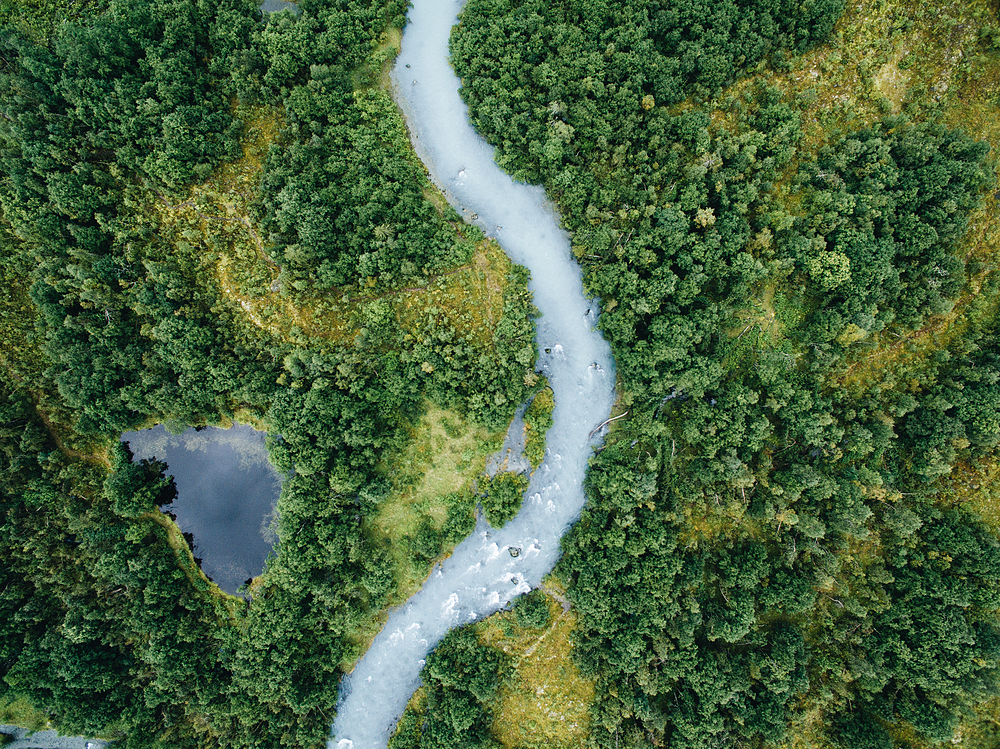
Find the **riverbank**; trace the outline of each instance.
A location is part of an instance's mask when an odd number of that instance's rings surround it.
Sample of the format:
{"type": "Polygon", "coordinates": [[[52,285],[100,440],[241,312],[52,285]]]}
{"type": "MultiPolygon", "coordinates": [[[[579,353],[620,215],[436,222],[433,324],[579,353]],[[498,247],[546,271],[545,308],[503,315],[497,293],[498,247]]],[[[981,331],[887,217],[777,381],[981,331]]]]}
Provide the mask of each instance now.
{"type": "Polygon", "coordinates": [[[458,93],[459,82],[448,64],[448,38],[461,6],[459,2],[432,0],[412,7],[393,75],[396,101],[406,118],[413,145],[431,177],[455,210],[499,243],[512,260],[531,270],[530,289],[540,313],[536,338],[540,370],[546,375],[554,394],[553,426],[549,429],[545,460],[532,477],[520,515],[498,531],[483,521],[427,581],[419,593],[390,615],[388,622],[353,672],[343,680],[331,747],[382,748],[417,684],[424,656],[451,627],[489,615],[520,594],[538,585],[559,557],[559,538],[578,516],[584,501],[582,480],[595,443],[589,433],[609,415],[614,397],[614,366],[607,346],[595,330],[598,306],[583,295],[580,273],[556,214],[541,188],[516,183],[493,162],[492,151],[473,131],[458,93]]]}

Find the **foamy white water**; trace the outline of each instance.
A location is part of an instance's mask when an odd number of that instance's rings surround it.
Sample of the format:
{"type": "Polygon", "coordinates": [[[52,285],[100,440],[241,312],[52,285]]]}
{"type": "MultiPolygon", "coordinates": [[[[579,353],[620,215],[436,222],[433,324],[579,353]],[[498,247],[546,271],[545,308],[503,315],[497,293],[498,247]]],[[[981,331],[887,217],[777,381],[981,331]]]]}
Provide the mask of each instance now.
{"type": "Polygon", "coordinates": [[[466,108],[458,94],[459,81],[448,63],[448,38],[462,4],[461,0],[414,0],[393,75],[396,98],[408,121],[415,148],[452,205],[497,240],[513,260],[529,268],[535,304],[542,312],[537,335],[541,366],[555,394],[554,423],[547,436],[547,457],[533,477],[520,514],[501,530],[491,529],[484,521],[431,576],[420,591],[391,615],[386,625],[352,673],[344,679],[328,749],[383,749],[418,681],[425,656],[450,628],[490,615],[517,595],[537,586],[558,559],[560,537],[578,517],[584,502],[582,482],[593,443],[588,434],[609,416],[614,398],[614,369],[608,345],[594,329],[598,305],[583,296],[581,272],[571,255],[569,241],[541,187],[517,184],[493,162],[493,149],[472,130],[466,108]]]}

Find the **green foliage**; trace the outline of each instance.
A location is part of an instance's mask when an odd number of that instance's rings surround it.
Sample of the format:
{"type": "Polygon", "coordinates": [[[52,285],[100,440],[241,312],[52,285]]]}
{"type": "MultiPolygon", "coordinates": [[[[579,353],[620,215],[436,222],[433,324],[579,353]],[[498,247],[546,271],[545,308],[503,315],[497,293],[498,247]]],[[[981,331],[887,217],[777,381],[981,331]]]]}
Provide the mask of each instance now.
{"type": "MultiPolygon", "coordinates": [[[[4,694],[23,695],[66,732],[109,732],[133,746],[317,746],[325,739],[342,669],[358,655],[358,636],[394,593],[390,556],[366,526],[390,482],[385,475],[425,397],[497,429],[529,393],[534,314],[523,268],[510,271],[499,315],[485,341],[462,326],[459,312],[432,305],[410,309],[405,333],[392,294],[425,290],[477,249],[423,196],[427,185],[390,98],[375,86],[374,46],[388,23],[401,24],[402,3],[301,2],[302,13],[261,17],[251,0],[63,3],[32,1],[0,8],[0,172],[4,341],[3,364],[19,387],[0,383],[0,667],[4,694]],[[157,508],[172,490],[158,463],[134,464],[118,433],[151,420],[202,423],[230,418],[239,410],[268,422],[274,462],[293,473],[279,501],[281,549],[245,605],[216,598],[197,576],[157,508]],[[296,329],[284,340],[250,329],[216,279],[219,244],[195,223],[178,230],[151,205],[182,203],[186,189],[239,152],[236,98],[282,108],[285,130],[271,148],[252,213],[278,277],[280,300],[363,299],[344,339],[315,341],[296,329]],[[86,434],[110,449],[111,471],[57,445],[74,445],[86,434]]],[[[956,247],[991,178],[985,147],[952,129],[891,119],[837,136],[817,160],[799,148],[805,121],[778,92],[761,88],[711,118],[698,102],[761,63],[774,65],[824,38],[841,10],[837,2],[594,4],[472,1],[451,44],[474,120],[516,176],[545,182],[571,230],[588,289],[604,303],[600,326],[614,350],[628,414],[594,461],[587,482],[589,505],[566,542],[562,566],[581,622],[577,654],[598,685],[593,741],[600,746],[758,745],[780,741],[799,703],[824,717],[830,742],[881,748],[897,724],[930,741],[944,741],[976,703],[997,692],[998,553],[995,538],[962,511],[942,510],[941,477],[1000,442],[995,333],[971,326],[917,372],[844,391],[838,379],[875,335],[899,335],[952,308],[968,274],[956,247]]],[[[425,713],[404,718],[397,746],[488,746],[492,705],[510,664],[462,629],[446,637],[427,661],[425,713]]],[[[410,539],[413,554],[427,560],[474,528],[473,498],[456,493],[441,531],[427,516],[410,539]]],[[[503,473],[487,484],[482,506],[498,527],[516,514],[527,479],[503,473]]],[[[542,390],[525,416],[532,435],[545,434],[550,409],[542,390]]],[[[529,596],[514,609],[521,625],[544,626],[543,611],[529,596]]]]}
{"type": "Polygon", "coordinates": [[[553,422],[552,414],[555,406],[552,389],[546,386],[536,393],[524,414],[524,420],[526,432],[524,454],[533,468],[537,468],[544,459],[545,451],[545,437],[553,422]]]}
{"type": "Polygon", "coordinates": [[[500,316],[491,327],[490,342],[485,351],[472,333],[462,333],[446,308],[431,307],[422,314],[413,333],[403,336],[404,351],[399,355],[414,377],[420,377],[429,397],[442,407],[455,409],[494,431],[505,428],[510,422],[517,405],[525,400],[530,390],[524,381],[534,365],[533,319],[537,314],[527,287],[528,273],[523,267],[513,265],[506,275],[500,316]]]}
{"type": "Polygon", "coordinates": [[[400,719],[395,730],[389,740],[388,745],[389,749],[419,749],[421,745],[421,729],[424,718],[424,712],[411,709],[409,707],[400,719]]]}
{"type": "Polygon", "coordinates": [[[458,544],[475,529],[475,503],[472,497],[464,492],[454,492],[449,497],[447,515],[442,530],[442,534],[446,544],[458,544]]]}
{"type": "Polygon", "coordinates": [[[50,38],[60,23],[67,21],[77,21],[88,16],[101,12],[107,8],[106,0],[6,0],[0,4],[0,28],[15,29],[21,34],[43,42],[50,38]]]}
{"type": "MultiPolygon", "coordinates": [[[[45,712],[64,733],[106,733],[153,738],[163,723],[177,725],[169,746],[192,746],[195,731],[185,718],[186,712],[208,704],[215,690],[194,676],[216,670],[219,645],[213,630],[218,624],[215,604],[190,586],[166,540],[164,528],[149,518],[123,518],[112,511],[110,502],[100,496],[105,472],[67,458],[57,450],[28,397],[5,386],[0,393],[4,428],[0,432],[0,520],[5,563],[0,598],[0,672],[6,693],[25,697],[35,707],[45,712]]],[[[155,464],[140,464],[130,471],[123,464],[111,483],[125,505],[134,494],[149,508],[171,490],[155,464]]],[[[124,445],[115,453],[119,464],[129,458],[124,445]]]]}
{"type": "Polygon", "coordinates": [[[529,481],[526,475],[504,471],[498,473],[491,479],[484,478],[480,483],[481,502],[487,519],[493,527],[500,528],[516,516],[520,508],[524,493],[527,489],[529,481]]]}
{"type": "Polygon", "coordinates": [[[389,744],[394,749],[492,749],[497,746],[490,735],[494,699],[512,667],[504,652],[478,642],[474,626],[469,625],[450,631],[428,656],[421,674],[425,696],[425,703],[418,711],[411,706],[403,716],[389,744]]]}
{"type": "Polygon", "coordinates": [[[759,87],[700,108],[702,100],[763,59],[782,66],[782,49],[800,51],[828,32],[841,8],[673,4],[671,8],[471,1],[452,37],[452,54],[475,125],[498,148],[497,161],[520,179],[543,182],[573,234],[574,252],[583,264],[587,289],[602,300],[601,330],[613,348],[627,415],[592,462],[587,480],[588,506],[565,541],[561,569],[580,620],[576,654],[597,683],[592,741],[606,747],[756,745],[779,742],[800,703],[826,717],[829,740],[846,745],[886,746],[888,728],[901,723],[931,741],[949,738],[959,716],[996,689],[995,616],[987,614],[995,543],[966,514],[937,514],[935,478],[996,445],[994,334],[967,330],[908,384],[894,375],[873,387],[838,388],[844,370],[879,332],[897,336],[952,308],[967,279],[958,244],[992,179],[985,145],[946,127],[892,118],[862,130],[845,126],[818,157],[799,150],[806,121],[778,91],[759,87]],[[967,551],[961,563],[940,544],[946,535],[967,551]]]}
{"type": "Polygon", "coordinates": [[[198,414],[218,410],[219,394],[208,373],[228,374],[212,352],[229,349],[206,323],[212,302],[188,287],[192,279],[165,255],[147,218],[135,215],[140,198],[126,183],[143,180],[174,188],[205,174],[223,157],[233,154],[238,131],[223,91],[213,83],[207,60],[223,52],[212,47],[214,16],[202,14],[192,2],[166,0],[162,3],[113,3],[108,11],[81,25],[62,25],[48,47],[14,34],[4,37],[11,63],[0,78],[0,93],[5,111],[0,159],[9,178],[0,198],[16,239],[19,265],[31,271],[31,297],[38,308],[54,378],[64,399],[80,414],[79,431],[112,433],[137,425],[148,412],[165,409],[196,422],[198,414]]]}
{"type": "Polygon", "coordinates": [[[541,628],[547,625],[549,621],[549,611],[546,597],[541,591],[536,589],[525,595],[518,598],[515,603],[513,609],[515,622],[521,627],[541,628]]]}
{"type": "Polygon", "coordinates": [[[430,559],[436,557],[440,552],[441,548],[442,536],[441,532],[437,529],[432,519],[425,516],[418,527],[416,534],[412,542],[412,547],[414,552],[419,558],[426,559],[430,559]]]}
{"type": "Polygon", "coordinates": [[[177,492],[172,479],[164,476],[166,465],[162,462],[143,459],[137,463],[133,462],[133,454],[126,443],[116,443],[111,451],[112,472],[104,482],[104,496],[111,501],[114,511],[124,517],[138,517],[159,507],[170,504],[176,496],[177,492]]]}
{"type": "Polygon", "coordinates": [[[805,203],[808,211],[801,232],[790,233],[786,241],[787,252],[806,270],[819,290],[818,304],[806,326],[805,334],[813,340],[847,342],[879,331],[892,324],[915,329],[928,314],[948,312],[965,281],[963,261],[954,254],[955,243],[965,232],[969,212],[978,204],[981,188],[992,184],[993,177],[983,163],[989,146],[939,126],[915,125],[897,117],[878,124],[875,128],[850,135],[821,153],[818,163],[806,165],[801,178],[810,186],[805,203]]]}
{"type": "MultiPolygon", "coordinates": [[[[524,269],[510,270],[490,338],[459,333],[456,312],[429,308],[420,324],[405,329],[393,298],[405,281],[419,286],[469,260],[475,246],[424,197],[427,181],[407,143],[401,117],[364,67],[388,21],[401,22],[400,3],[302,2],[302,14],[262,17],[253,1],[110,0],[104,13],[74,15],[76,4],[55,7],[3,28],[0,80],[0,236],[4,279],[13,281],[0,309],[11,342],[0,362],[19,382],[33,376],[32,394],[3,390],[0,448],[0,592],[0,692],[22,694],[66,733],[106,733],[132,746],[311,747],[325,741],[342,671],[359,655],[359,640],[394,592],[393,558],[366,527],[389,483],[386,474],[428,397],[495,428],[507,423],[528,392],[524,377],[534,366],[532,307],[524,269]],[[158,510],[174,493],[159,463],[136,462],[118,438],[122,430],[152,423],[222,423],[240,413],[267,424],[273,463],[293,473],[279,498],[280,549],[244,603],[224,597],[201,578],[178,531],[158,510]],[[220,238],[204,228],[213,218],[197,183],[240,152],[239,99],[284,108],[286,131],[273,143],[257,197],[247,195],[262,238],[259,250],[282,262],[278,293],[309,302],[311,289],[369,281],[382,285],[344,341],[310,339],[296,328],[285,340],[249,327],[220,273],[220,238]],[[35,404],[66,446],[84,446],[110,462],[58,448],[35,404]],[[183,204],[202,218],[186,225],[173,220],[183,204]]],[[[457,497],[441,534],[427,521],[413,538],[414,554],[429,559],[440,552],[442,535],[457,541],[474,526],[472,498],[457,497]]],[[[356,286],[337,290],[347,298],[362,291],[356,286]]]]}
{"type": "Polygon", "coordinates": [[[295,139],[287,149],[273,150],[264,171],[261,222],[273,245],[269,252],[284,267],[288,283],[297,289],[324,288],[375,279],[385,285],[426,282],[426,277],[469,260],[469,244],[461,241],[438,210],[424,198],[422,169],[405,146],[405,130],[388,94],[377,90],[353,93],[329,66],[312,64],[307,84],[295,87],[285,102],[290,124],[286,136],[295,139]],[[352,185],[350,190],[339,189],[339,185],[352,185]]]}
{"type": "Polygon", "coordinates": [[[1000,576],[1000,543],[983,527],[960,512],[928,513],[919,537],[912,540],[898,539],[886,555],[886,567],[893,581],[885,586],[893,607],[872,617],[865,659],[875,667],[873,673],[858,686],[864,695],[886,713],[910,722],[917,731],[936,741],[948,740],[964,711],[996,689],[1000,668],[1000,627],[983,614],[998,608],[997,581],[1000,576]],[[912,653],[935,653],[935,657],[913,658],[912,653]]]}
{"type": "Polygon", "coordinates": [[[937,376],[919,400],[903,397],[897,412],[902,418],[899,431],[902,442],[912,449],[913,472],[930,479],[948,473],[960,457],[970,456],[982,450],[991,448],[1000,443],[1000,401],[997,397],[996,383],[1000,380],[1000,362],[995,338],[991,335],[980,341],[981,350],[959,357],[940,357],[937,376]]]}
{"type": "Polygon", "coordinates": [[[234,131],[221,91],[213,91],[206,61],[213,54],[211,29],[215,18],[202,14],[190,0],[164,0],[158,3],[112,2],[107,12],[96,16],[86,25],[62,25],[49,48],[14,38],[12,48],[18,62],[15,74],[7,76],[5,98],[18,89],[22,107],[6,125],[22,143],[22,157],[29,162],[37,180],[44,180],[52,203],[62,212],[78,220],[98,210],[103,202],[93,189],[114,179],[110,165],[115,163],[169,186],[184,184],[197,174],[204,177],[220,157],[232,154],[234,131]],[[59,130],[38,129],[50,111],[68,118],[59,130]],[[44,157],[28,145],[40,137],[48,142],[44,157]],[[58,169],[57,164],[70,165],[79,158],[88,167],[77,171],[58,169]]]}
{"type": "Polygon", "coordinates": [[[462,10],[461,25],[452,35],[451,51],[476,128],[499,149],[498,161],[521,179],[551,181],[559,193],[577,193],[589,190],[586,161],[598,150],[614,156],[616,167],[638,139],[634,153],[646,152],[647,122],[661,111],[654,106],[675,104],[690,94],[710,95],[732,81],[737,74],[770,57],[780,60],[786,51],[800,51],[826,37],[844,6],[835,0],[804,5],[780,2],[593,3],[496,0],[470,3],[462,10]]]}

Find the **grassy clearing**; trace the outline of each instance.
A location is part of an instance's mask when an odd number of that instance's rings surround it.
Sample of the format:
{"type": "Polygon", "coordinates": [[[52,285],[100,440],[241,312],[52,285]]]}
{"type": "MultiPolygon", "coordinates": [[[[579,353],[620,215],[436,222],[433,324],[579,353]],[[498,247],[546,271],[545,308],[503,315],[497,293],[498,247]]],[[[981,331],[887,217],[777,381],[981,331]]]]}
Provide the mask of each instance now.
{"type": "Polygon", "coordinates": [[[955,737],[958,741],[954,742],[966,749],[994,749],[1000,745],[1000,720],[997,719],[1000,714],[1000,698],[992,698],[975,709],[976,714],[974,718],[960,728],[955,737]]]}
{"type": "Polygon", "coordinates": [[[780,324],[774,308],[775,284],[771,282],[766,284],[758,295],[752,297],[745,308],[737,312],[735,316],[739,324],[728,331],[730,337],[739,339],[757,329],[767,337],[776,340],[783,337],[784,327],[780,324]]]}
{"type": "Polygon", "coordinates": [[[373,54],[373,62],[378,64],[379,72],[379,85],[383,90],[390,91],[392,86],[391,73],[396,58],[401,50],[402,28],[389,27],[383,34],[373,54]]]}
{"type": "Polygon", "coordinates": [[[399,295],[398,316],[404,329],[411,330],[433,309],[444,311],[460,334],[469,334],[483,347],[492,347],[494,330],[503,313],[503,297],[508,274],[514,265],[495,241],[483,241],[478,244],[469,264],[437,277],[436,281],[425,289],[408,289],[399,295]]]}
{"type": "Polygon", "coordinates": [[[724,364],[729,370],[741,366],[748,366],[761,351],[767,351],[773,354],[787,357],[790,366],[793,361],[792,347],[786,336],[787,331],[803,320],[798,309],[793,310],[784,293],[779,291],[777,283],[773,280],[763,284],[742,309],[736,311],[734,317],[737,324],[726,331],[732,342],[724,364]]]}
{"type": "Polygon", "coordinates": [[[492,434],[482,427],[470,423],[456,413],[429,404],[426,414],[412,430],[406,451],[393,459],[391,469],[393,492],[380,506],[378,514],[372,523],[372,531],[388,541],[395,564],[398,602],[404,600],[417,590],[427,575],[434,561],[451,553],[455,545],[445,543],[440,555],[429,560],[415,557],[412,546],[421,526],[427,519],[438,532],[442,530],[455,494],[464,492],[472,502],[474,484],[483,470],[487,456],[502,444],[503,433],[492,434]]]}
{"type": "MultiPolygon", "coordinates": [[[[369,531],[386,543],[393,562],[395,592],[388,606],[401,604],[419,589],[435,564],[453,551],[455,544],[443,532],[450,509],[456,506],[471,513],[476,480],[481,475],[488,455],[501,447],[503,432],[492,434],[482,427],[472,424],[456,413],[428,404],[426,413],[412,429],[405,451],[392,457],[391,471],[392,491],[379,507],[379,514],[370,522],[369,531]],[[418,553],[416,540],[424,526],[430,526],[437,537],[435,552],[430,555],[418,553]]],[[[384,612],[360,626],[350,635],[348,648],[339,666],[348,673],[384,625],[388,613],[384,612]]]]}
{"type": "Polygon", "coordinates": [[[715,99],[714,122],[730,123],[762,84],[780,89],[787,100],[802,113],[804,137],[801,150],[805,158],[813,158],[816,150],[848,132],[869,125],[890,113],[905,112],[916,120],[941,116],[951,124],[994,143],[1000,124],[996,119],[998,82],[998,51],[989,49],[986,31],[997,24],[997,9],[995,0],[923,2],[916,0],[855,0],[849,3],[828,42],[791,61],[785,73],[768,70],[745,78],[715,99]]]}
{"type": "Polygon", "coordinates": [[[280,268],[266,255],[264,243],[250,215],[250,206],[256,198],[262,169],[269,147],[279,142],[284,121],[279,111],[272,108],[256,107],[237,114],[246,122],[240,158],[220,166],[206,182],[192,187],[184,201],[157,194],[151,200],[160,223],[181,254],[196,255],[199,270],[214,280],[215,291],[255,328],[276,337],[287,338],[289,329],[303,322],[300,310],[280,295],[277,283],[280,268]]]}
{"type": "Polygon", "coordinates": [[[471,335],[473,342],[485,348],[492,348],[494,329],[503,312],[503,296],[512,263],[499,246],[493,241],[481,241],[476,246],[469,263],[428,279],[426,284],[387,290],[374,286],[346,287],[333,293],[297,297],[296,302],[300,305],[297,326],[304,335],[343,344],[351,343],[358,329],[364,325],[366,308],[374,302],[390,302],[397,323],[402,330],[411,334],[419,330],[428,315],[438,316],[443,314],[460,335],[471,335]]]}
{"type": "MultiPolygon", "coordinates": [[[[303,336],[342,345],[350,345],[365,322],[366,308],[374,302],[388,301],[399,326],[407,332],[416,330],[428,314],[445,314],[460,334],[470,334],[478,345],[492,348],[494,327],[503,313],[503,296],[512,263],[494,241],[469,242],[470,262],[429,278],[419,286],[386,289],[373,283],[321,292],[282,290],[278,282],[280,268],[267,256],[263,239],[250,216],[250,205],[255,198],[263,162],[270,144],[278,142],[283,120],[276,110],[256,108],[244,114],[247,122],[241,158],[220,167],[208,181],[191,189],[186,199],[174,201],[160,194],[149,199],[163,229],[181,253],[191,255],[200,270],[213,280],[214,290],[249,328],[286,341],[303,336]]],[[[441,200],[431,200],[442,213],[448,208],[441,200]]],[[[386,50],[395,54],[390,38],[386,50]]],[[[428,186],[430,197],[441,197],[428,186]]],[[[455,224],[461,239],[463,230],[455,224]]]]}
{"type": "Polygon", "coordinates": [[[48,716],[34,708],[30,702],[24,698],[8,694],[0,698],[0,724],[16,725],[32,731],[46,730],[49,726],[48,716]]]}
{"type": "MultiPolygon", "coordinates": [[[[367,283],[325,291],[282,289],[278,282],[280,268],[267,256],[265,243],[250,216],[250,206],[256,198],[261,173],[270,145],[280,144],[284,118],[273,108],[255,107],[236,113],[246,122],[240,158],[219,168],[208,181],[191,189],[185,200],[173,202],[159,195],[154,203],[162,224],[173,229],[178,247],[190,251],[192,244],[199,244],[197,255],[208,258],[217,293],[253,328],[284,340],[305,337],[349,346],[365,322],[365,310],[372,302],[389,301],[401,329],[411,332],[430,313],[444,313],[459,333],[470,334],[484,349],[493,347],[493,330],[503,311],[503,296],[511,263],[499,246],[459,222],[441,194],[428,182],[424,195],[442,215],[451,217],[459,241],[467,244],[469,261],[409,288],[386,288],[369,279],[367,283]]],[[[354,73],[360,90],[383,97],[391,87],[389,75],[400,45],[402,30],[390,28],[382,35],[367,63],[354,73]]],[[[405,138],[395,145],[423,170],[423,166],[405,138]]]]}
{"type": "Polygon", "coordinates": [[[972,294],[965,294],[951,313],[932,317],[922,328],[905,334],[885,333],[874,336],[864,351],[854,357],[850,365],[837,379],[837,384],[844,387],[862,389],[878,382],[888,387],[899,376],[904,373],[915,383],[919,382],[914,376],[930,365],[929,356],[960,337],[973,321],[983,321],[995,317],[999,300],[991,297],[986,304],[967,309],[969,302],[978,298],[972,294]]]}
{"type": "Polygon", "coordinates": [[[249,202],[256,196],[261,172],[270,147],[281,144],[281,132],[285,124],[284,118],[279,110],[270,107],[256,106],[238,110],[235,114],[245,123],[241,144],[242,154],[240,158],[220,166],[206,183],[206,187],[220,194],[240,197],[249,202]]]}
{"type": "Polygon", "coordinates": [[[565,604],[564,589],[554,578],[550,578],[543,587],[550,613],[549,624],[542,630],[517,626],[513,612],[501,612],[480,623],[480,640],[511,654],[516,666],[512,680],[501,690],[493,730],[494,737],[508,749],[531,749],[535,747],[550,749],[575,748],[585,746],[590,724],[590,708],[594,694],[594,684],[582,676],[571,658],[577,615],[565,604]]]}
{"type": "MultiPolygon", "coordinates": [[[[687,548],[696,549],[703,545],[710,548],[721,539],[732,538],[738,534],[744,537],[758,539],[766,538],[773,533],[767,526],[784,522],[779,517],[769,520],[747,517],[746,513],[749,506],[747,490],[740,488],[732,488],[728,493],[716,494],[705,498],[705,504],[713,510],[707,513],[703,509],[699,509],[692,503],[687,503],[683,510],[685,524],[678,536],[678,545],[687,548]]],[[[646,504],[651,510],[656,506],[651,503],[646,504]]]]}

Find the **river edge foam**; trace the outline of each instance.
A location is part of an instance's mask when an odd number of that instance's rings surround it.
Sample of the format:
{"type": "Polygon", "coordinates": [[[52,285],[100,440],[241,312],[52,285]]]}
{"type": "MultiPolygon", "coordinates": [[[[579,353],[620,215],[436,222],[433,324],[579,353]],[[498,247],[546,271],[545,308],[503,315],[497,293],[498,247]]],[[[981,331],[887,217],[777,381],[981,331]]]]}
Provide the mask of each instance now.
{"type": "Polygon", "coordinates": [[[450,628],[491,615],[517,596],[537,586],[559,558],[561,537],[578,517],[584,503],[583,477],[596,441],[590,434],[610,413],[615,397],[614,365],[608,345],[594,328],[598,313],[597,303],[584,297],[581,270],[573,258],[568,235],[560,227],[558,216],[541,187],[516,183],[493,161],[493,149],[474,132],[458,92],[459,82],[448,61],[448,39],[462,6],[462,0],[416,0],[409,13],[400,53],[392,73],[395,100],[405,116],[413,145],[432,179],[455,209],[499,243],[512,260],[530,269],[535,304],[541,312],[536,333],[540,370],[547,376],[555,396],[554,423],[547,436],[545,461],[532,477],[520,515],[498,531],[480,519],[475,531],[433,572],[419,592],[393,612],[367,652],[343,681],[329,749],[383,749],[418,682],[425,656],[450,628]],[[516,558],[507,553],[512,547],[522,550],[516,558]]]}

